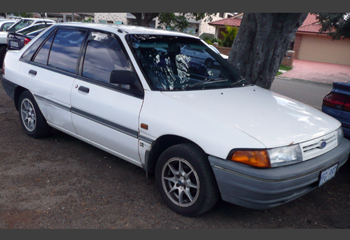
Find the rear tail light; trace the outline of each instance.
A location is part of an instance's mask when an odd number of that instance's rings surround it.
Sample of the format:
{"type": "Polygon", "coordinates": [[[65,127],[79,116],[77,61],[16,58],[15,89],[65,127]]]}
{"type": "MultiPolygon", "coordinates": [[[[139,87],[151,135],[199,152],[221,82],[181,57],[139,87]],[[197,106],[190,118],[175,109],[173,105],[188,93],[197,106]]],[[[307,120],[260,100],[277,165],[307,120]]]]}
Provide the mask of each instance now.
{"type": "Polygon", "coordinates": [[[25,38],[24,42],[24,46],[30,42],[32,40],[28,38],[25,38]]]}
{"type": "Polygon", "coordinates": [[[323,101],[323,105],[329,107],[334,108],[340,110],[350,111],[350,100],[348,96],[344,94],[333,92],[330,93],[324,97],[323,101]]]}

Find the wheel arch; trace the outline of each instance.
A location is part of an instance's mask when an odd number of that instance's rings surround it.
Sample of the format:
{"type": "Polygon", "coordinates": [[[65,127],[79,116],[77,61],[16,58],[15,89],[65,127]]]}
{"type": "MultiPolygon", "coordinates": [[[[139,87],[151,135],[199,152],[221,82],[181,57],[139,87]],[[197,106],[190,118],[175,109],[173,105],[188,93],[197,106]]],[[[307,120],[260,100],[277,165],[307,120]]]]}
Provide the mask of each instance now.
{"type": "Polygon", "coordinates": [[[14,92],[14,103],[17,111],[19,110],[18,107],[19,99],[21,95],[24,91],[28,91],[30,92],[29,90],[20,86],[16,87],[16,88],[14,92]]]}
{"type": "Polygon", "coordinates": [[[169,135],[165,135],[161,136],[155,140],[153,144],[151,149],[147,155],[146,164],[146,170],[145,168],[148,177],[150,176],[154,176],[155,170],[156,165],[159,157],[163,151],[172,146],[177,144],[186,143],[190,143],[196,146],[200,149],[205,153],[205,152],[199,145],[192,141],[186,138],[177,135],[167,134],[169,135]]]}

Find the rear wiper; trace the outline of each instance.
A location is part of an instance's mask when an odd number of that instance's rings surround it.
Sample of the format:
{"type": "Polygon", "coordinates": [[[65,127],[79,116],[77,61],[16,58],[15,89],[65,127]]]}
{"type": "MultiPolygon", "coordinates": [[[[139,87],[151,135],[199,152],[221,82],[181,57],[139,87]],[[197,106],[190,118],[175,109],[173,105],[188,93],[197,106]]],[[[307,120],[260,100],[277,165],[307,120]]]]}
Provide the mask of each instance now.
{"type": "Polygon", "coordinates": [[[221,82],[227,82],[228,80],[229,79],[216,78],[218,79],[210,78],[204,81],[200,82],[199,82],[186,86],[185,89],[187,89],[192,88],[196,86],[209,84],[221,82]]]}

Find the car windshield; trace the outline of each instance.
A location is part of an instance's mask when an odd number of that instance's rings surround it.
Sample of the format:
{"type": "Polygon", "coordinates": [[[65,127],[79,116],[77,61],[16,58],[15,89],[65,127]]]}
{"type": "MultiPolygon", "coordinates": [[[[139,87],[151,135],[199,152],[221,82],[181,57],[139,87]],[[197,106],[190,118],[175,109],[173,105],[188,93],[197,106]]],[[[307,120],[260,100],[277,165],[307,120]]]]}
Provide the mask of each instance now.
{"type": "Polygon", "coordinates": [[[236,87],[243,86],[248,82],[239,76],[239,75],[228,62],[210,48],[199,39],[190,37],[185,37],[158,35],[138,35],[128,34],[126,39],[139,65],[146,76],[146,78],[152,90],[167,91],[181,91],[236,87]]]}
{"type": "Polygon", "coordinates": [[[34,20],[29,20],[23,19],[19,21],[18,22],[11,26],[12,27],[6,30],[10,31],[16,31],[25,27],[29,26],[33,21],[34,20]]]}

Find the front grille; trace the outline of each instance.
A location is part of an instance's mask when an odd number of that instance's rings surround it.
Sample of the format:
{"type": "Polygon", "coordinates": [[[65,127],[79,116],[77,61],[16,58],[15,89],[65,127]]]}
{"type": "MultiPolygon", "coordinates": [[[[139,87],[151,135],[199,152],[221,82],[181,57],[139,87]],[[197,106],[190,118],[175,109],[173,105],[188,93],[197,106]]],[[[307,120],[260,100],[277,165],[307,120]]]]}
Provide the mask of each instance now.
{"type": "Polygon", "coordinates": [[[335,131],[331,133],[326,135],[306,142],[300,144],[302,150],[303,158],[304,161],[321,155],[331,150],[337,146],[338,145],[337,140],[337,132],[335,131]]]}

